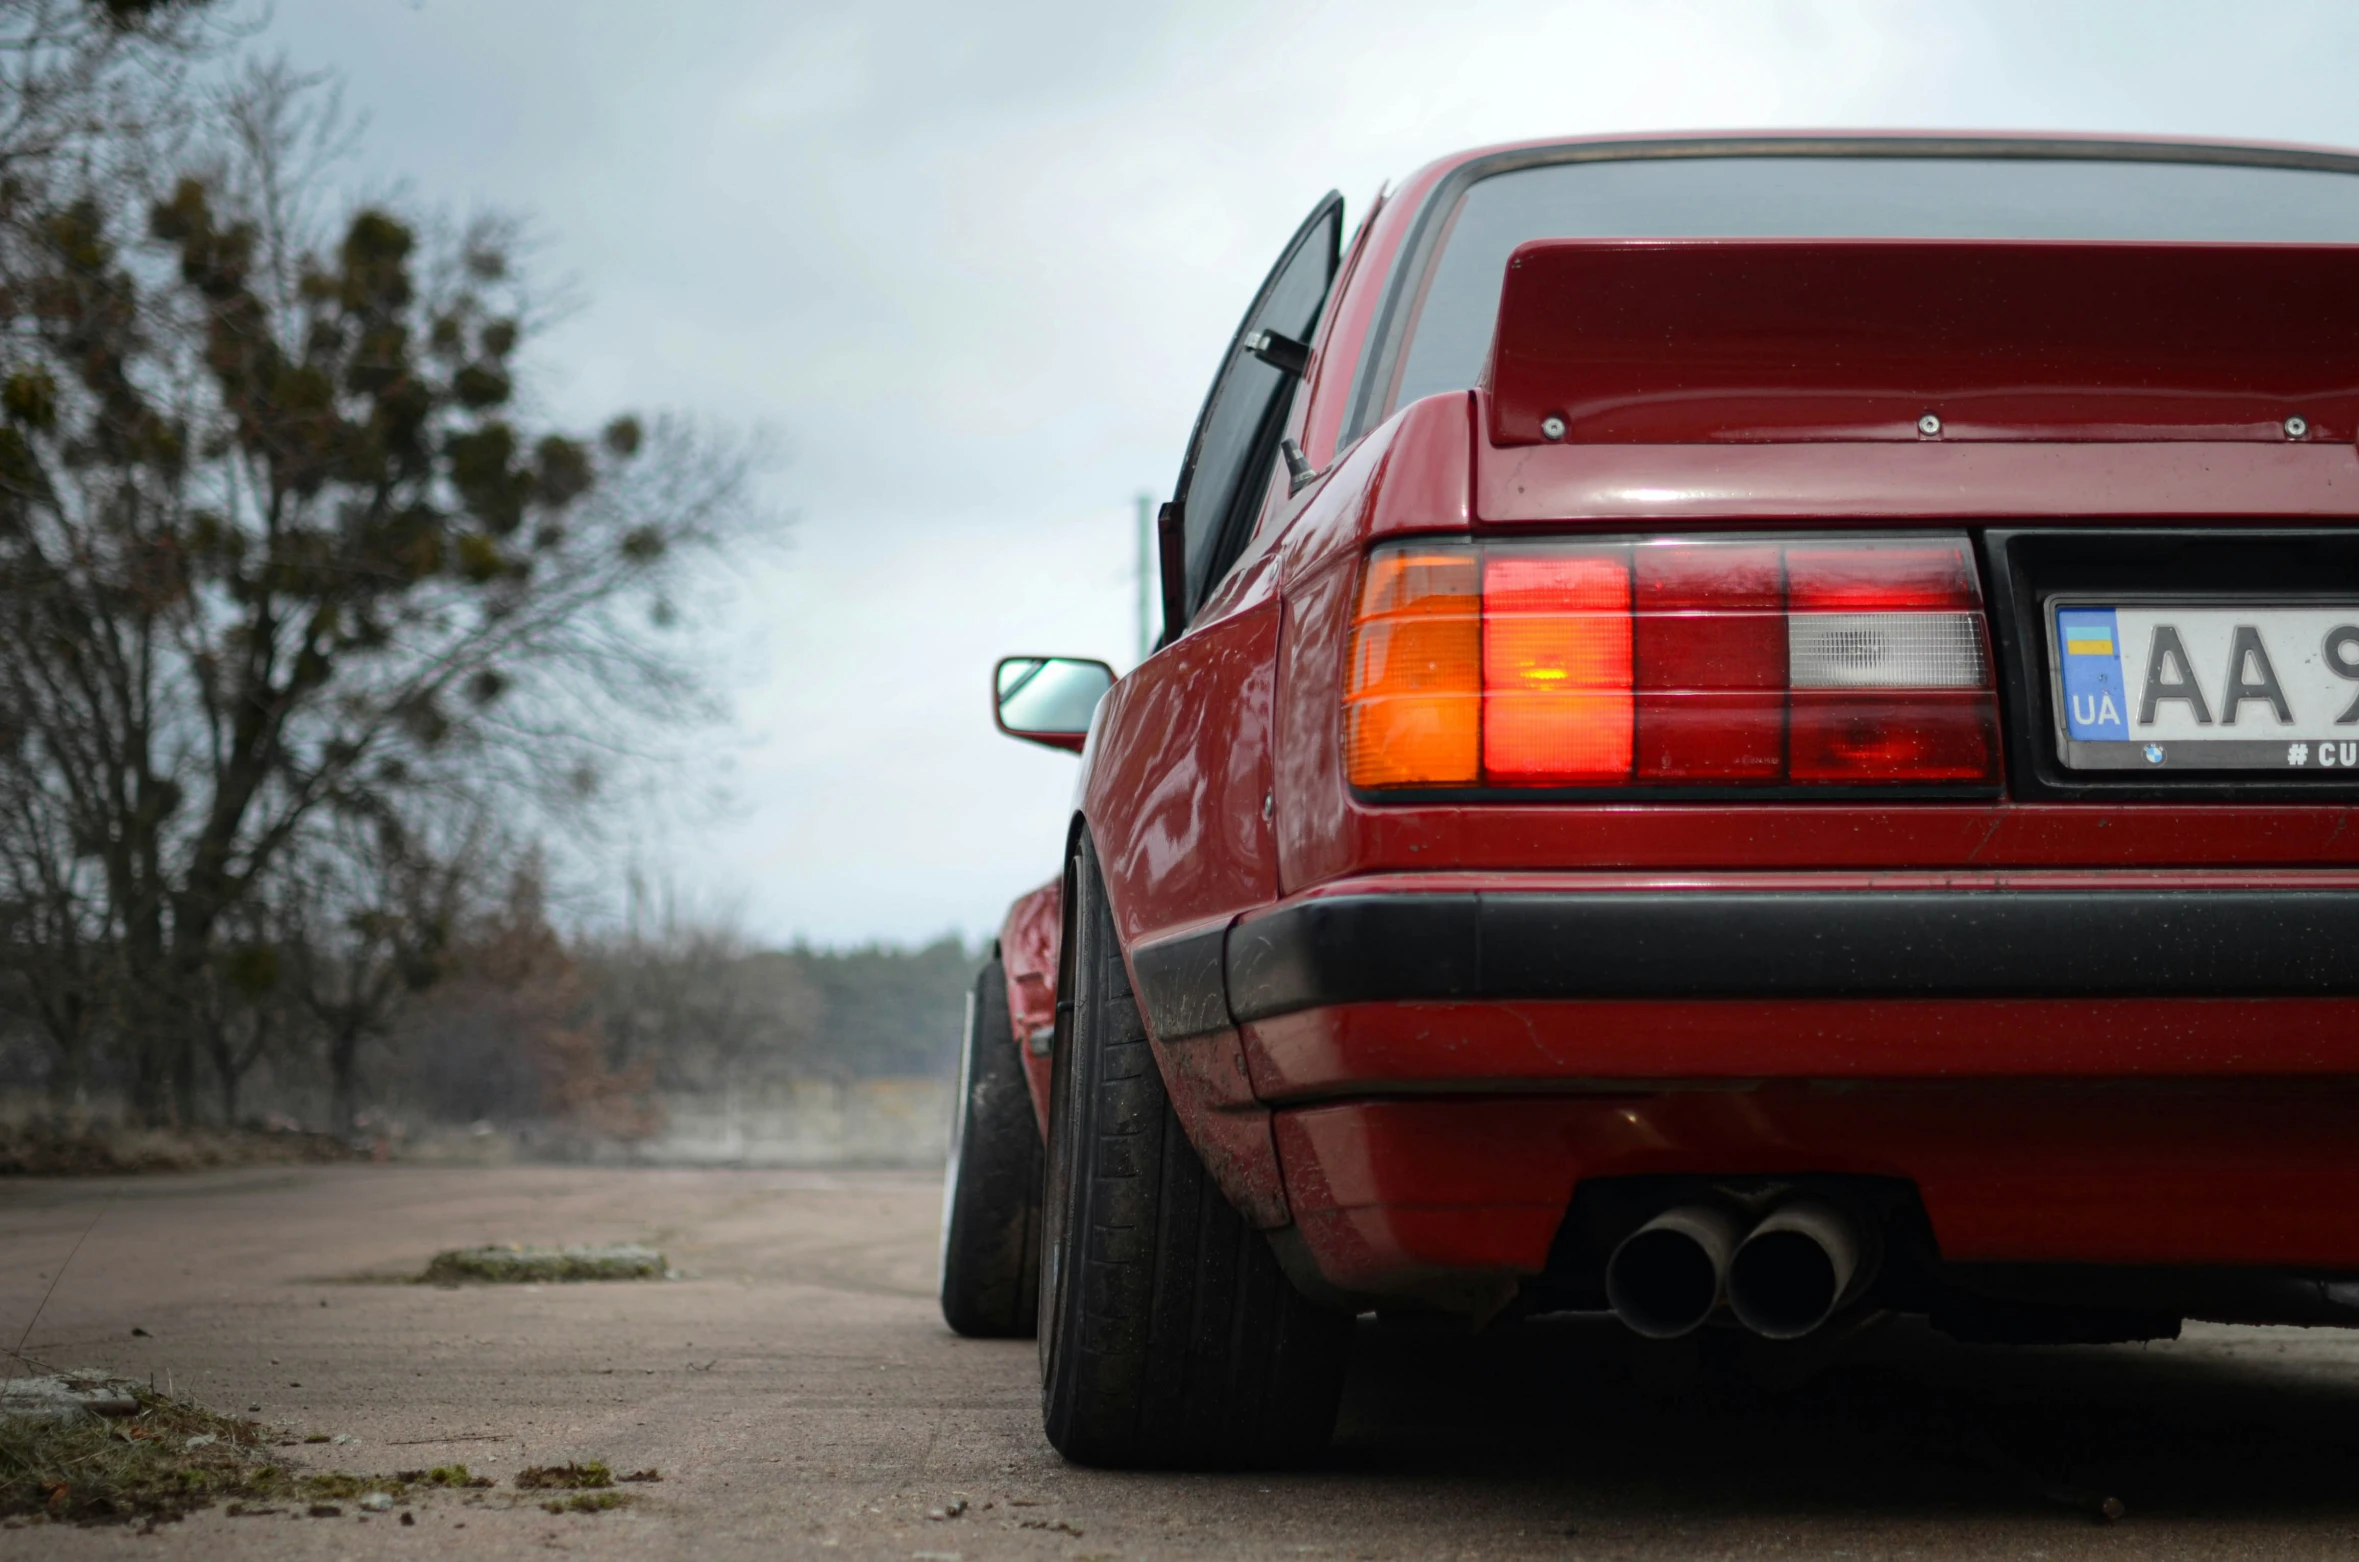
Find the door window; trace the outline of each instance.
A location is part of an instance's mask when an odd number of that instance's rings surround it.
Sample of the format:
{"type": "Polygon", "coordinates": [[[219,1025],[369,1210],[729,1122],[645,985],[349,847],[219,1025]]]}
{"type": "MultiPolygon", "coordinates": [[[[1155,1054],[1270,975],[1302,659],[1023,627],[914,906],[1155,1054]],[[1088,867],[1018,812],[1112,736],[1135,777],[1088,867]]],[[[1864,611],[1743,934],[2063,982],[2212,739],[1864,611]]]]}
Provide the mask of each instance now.
{"type": "Polygon", "coordinates": [[[1275,460],[1297,377],[1248,350],[1248,341],[1267,331],[1303,344],[1311,338],[1340,260],[1342,199],[1330,192],[1302,225],[1267,278],[1235,335],[1202,410],[1175,491],[1182,536],[1183,592],[1166,587],[1166,640],[1179,633],[1245,547],[1275,460]]]}

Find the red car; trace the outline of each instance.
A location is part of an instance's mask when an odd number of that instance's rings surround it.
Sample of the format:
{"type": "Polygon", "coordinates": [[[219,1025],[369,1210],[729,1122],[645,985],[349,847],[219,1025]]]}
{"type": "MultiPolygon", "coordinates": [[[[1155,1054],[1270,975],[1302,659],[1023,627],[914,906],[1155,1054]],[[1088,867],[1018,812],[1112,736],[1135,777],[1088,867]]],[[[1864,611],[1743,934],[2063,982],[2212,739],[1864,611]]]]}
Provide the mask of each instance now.
{"type": "Polygon", "coordinates": [[[1017,905],[977,994],[945,1233],[944,1308],[963,1332],[1040,1335],[1047,1434],[1069,1459],[1115,1467],[1285,1461],[1325,1442],[1356,1313],[1610,1310],[1643,1336],[1714,1327],[1794,1340],[1866,1310],[1909,1311],[1972,1341],[2107,1342],[2171,1337],[2184,1319],[2359,1324],[2359,156],[2295,148],[2044,138],[1814,135],[1586,140],[1485,149],[1435,162],[1379,202],[1348,242],[1332,196],[1287,244],[1220,366],[1163,521],[1164,640],[1131,674],[1045,657],[1001,664],[1001,725],[1083,755],[1064,873],[1017,905]]]}

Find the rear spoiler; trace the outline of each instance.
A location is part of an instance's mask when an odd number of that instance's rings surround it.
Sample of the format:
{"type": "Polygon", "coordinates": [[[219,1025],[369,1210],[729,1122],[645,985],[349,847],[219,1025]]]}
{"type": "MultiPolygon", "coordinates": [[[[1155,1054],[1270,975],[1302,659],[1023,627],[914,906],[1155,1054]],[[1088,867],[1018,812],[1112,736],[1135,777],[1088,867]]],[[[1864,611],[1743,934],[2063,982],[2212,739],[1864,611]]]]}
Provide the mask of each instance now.
{"type": "Polygon", "coordinates": [[[1558,240],[1525,243],[1509,258],[1486,383],[1493,444],[1960,440],[2353,440],[2359,433],[2359,246],[1955,240],[1558,240]]]}

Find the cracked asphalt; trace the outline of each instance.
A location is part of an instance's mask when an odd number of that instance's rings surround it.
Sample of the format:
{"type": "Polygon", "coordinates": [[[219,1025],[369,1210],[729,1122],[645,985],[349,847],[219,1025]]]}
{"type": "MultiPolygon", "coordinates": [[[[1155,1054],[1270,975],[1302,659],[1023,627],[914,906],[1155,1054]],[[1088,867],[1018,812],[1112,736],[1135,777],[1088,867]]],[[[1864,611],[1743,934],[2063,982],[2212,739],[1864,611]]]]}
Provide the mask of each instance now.
{"type": "Polygon", "coordinates": [[[1066,1468],[1040,1437],[1031,1342],[964,1342],[942,1327],[932,1301],[939,1180],[915,1173],[280,1167],[140,1179],[0,1182],[0,1343],[10,1343],[54,1279],[28,1352],[65,1367],[100,1366],[330,1442],[288,1449],[311,1468],[376,1472],[463,1461],[499,1488],[419,1499],[413,1518],[201,1515],[157,1530],[0,1528],[0,1558],[497,1557],[1024,1559],[1223,1557],[2291,1557],[2359,1552],[2359,1338],[2334,1332],[2197,1327],[2171,1345],[2033,1350],[1960,1347],[1903,1322],[1863,1334],[1826,1362],[1639,1350],[1612,1324],[1542,1321],[1475,1337],[1365,1325],[1336,1446],[1322,1467],[1287,1474],[1129,1475],[1066,1468]],[[661,1283],[447,1289],[405,1283],[436,1249],[480,1242],[623,1242],[658,1244],[684,1275],[661,1283]],[[550,1515],[506,1487],[522,1466],[592,1458],[664,1475],[622,1512],[550,1515]],[[2127,1510],[2117,1523],[2094,1516],[2108,1496],[2127,1510]]]}

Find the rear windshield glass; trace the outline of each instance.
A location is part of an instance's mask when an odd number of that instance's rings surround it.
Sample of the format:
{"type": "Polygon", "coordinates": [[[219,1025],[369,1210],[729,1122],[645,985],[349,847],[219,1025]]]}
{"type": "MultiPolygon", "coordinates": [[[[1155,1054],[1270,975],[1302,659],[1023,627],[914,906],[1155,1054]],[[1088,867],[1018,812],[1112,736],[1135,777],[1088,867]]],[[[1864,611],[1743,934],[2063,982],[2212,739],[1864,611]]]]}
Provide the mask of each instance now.
{"type": "Polygon", "coordinates": [[[1967,158],[1748,157],[1563,162],[1495,174],[1467,189],[1432,267],[1389,407],[1474,384],[1487,357],[1507,256],[1523,242],[1545,237],[1880,237],[2359,242],[2359,176],[2323,171],[2206,164],[1967,158]]]}

